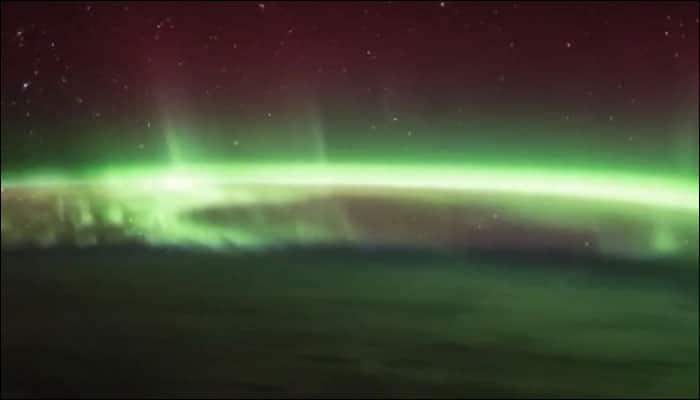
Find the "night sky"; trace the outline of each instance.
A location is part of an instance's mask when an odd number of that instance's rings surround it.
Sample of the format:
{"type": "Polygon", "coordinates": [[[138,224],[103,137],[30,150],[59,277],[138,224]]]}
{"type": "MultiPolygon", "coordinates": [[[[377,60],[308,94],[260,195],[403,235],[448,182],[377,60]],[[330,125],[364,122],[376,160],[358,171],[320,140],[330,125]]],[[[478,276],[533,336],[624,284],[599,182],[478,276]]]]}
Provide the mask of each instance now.
{"type": "Polygon", "coordinates": [[[466,163],[638,171],[688,176],[698,175],[698,7],[696,2],[617,3],[417,2],[355,2],[77,3],[2,2],[2,175],[48,169],[75,172],[115,166],[182,162],[319,161],[441,164],[466,163]]]}

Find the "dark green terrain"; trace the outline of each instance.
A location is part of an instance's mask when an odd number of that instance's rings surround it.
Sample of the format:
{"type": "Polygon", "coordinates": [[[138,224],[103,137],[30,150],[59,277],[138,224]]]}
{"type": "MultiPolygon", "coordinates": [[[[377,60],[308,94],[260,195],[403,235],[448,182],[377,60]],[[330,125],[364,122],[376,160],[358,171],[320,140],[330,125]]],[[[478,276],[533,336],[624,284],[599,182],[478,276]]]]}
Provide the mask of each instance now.
{"type": "Polygon", "coordinates": [[[21,396],[143,397],[148,396],[247,397],[341,396],[418,397],[543,396],[698,397],[698,262],[616,260],[587,255],[540,253],[437,252],[406,249],[327,248],[285,249],[263,253],[223,253],[125,246],[86,249],[12,250],[2,251],[2,397],[21,396]]]}

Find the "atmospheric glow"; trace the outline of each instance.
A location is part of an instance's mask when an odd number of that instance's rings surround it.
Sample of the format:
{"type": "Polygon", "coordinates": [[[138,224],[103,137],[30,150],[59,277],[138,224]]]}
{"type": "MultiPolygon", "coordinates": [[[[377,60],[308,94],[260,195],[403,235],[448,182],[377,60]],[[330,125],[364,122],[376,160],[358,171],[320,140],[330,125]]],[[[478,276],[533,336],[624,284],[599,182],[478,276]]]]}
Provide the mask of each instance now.
{"type": "MultiPolygon", "coordinates": [[[[534,226],[573,230],[600,238],[599,248],[606,248],[610,242],[617,252],[621,246],[635,253],[671,254],[695,247],[698,222],[698,182],[693,180],[611,173],[566,172],[516,168],[395,166],[335,164],[231,164],[227,165],[180,165],[176,168],[150,169],[118,169],[96,172],[80,179],[38,177],[4,181],[7,189],[3,194],[3,245],[29,240],[48,245],[59,240],[66,219],[80,230],[116,227],[126,237],[143,239],[151,243],[201,245],[209,247],[260,247],[288,243],[376,242],[384,240],[415,243],[438,241],[437,237],[415,238],[394,227],[388,228],[373,224],[371,215],[358,214],[347,198],[363,198],[379,201],[378,212],[393,219],[393,204],[429,204],[437,217],[451,206],[466,222],[468,214],[481,218],[475,208],[499,210],[494,215],[510,223],[526,221],[534,226]],[[28,205],[15,199],[27,191],[46,202],[45,208],[56,215],[43,220],[24,209],[28,205]],[[33,225],[46,226],[29,230],[18,215],[26,215],[33,225]],[[376,230],[384,232],[378,239],[376,230]]],[[[79,238],[82,244],[100,242],[93,232],[79,238]]],[[[440,222],[429,222],[436,230],[433,236],[440,235],[440,222]]]]}
{"type": "Polygon", "coordinates": [[[173,191],[174,192],[192,190],[195,188],[196,184],[192,179],[192,178],[186,175],[175,173],[168,173],[157,180],[154,187],[169,191],[173,191]]]}
{"type": "Polygon", "coordinates": [[[408,166],[352,165],[249,165],[179,167],[177,174],[167,170],[127,171],[123,174],[113,173],[107,175],[107,182],[129,185],[134,183],[183,190],[195,189],[220,184],[250,184],[334,187],[340,186],[371,187],[487,193],[491,192],[521,195],[541,195],[600,202],[611,202],[655,208],[666,208],[698,214],[698,180],[638,176],[611,173],[609,174],[518,169],[492,169],[465,167],[451,168],[408,166]]]}

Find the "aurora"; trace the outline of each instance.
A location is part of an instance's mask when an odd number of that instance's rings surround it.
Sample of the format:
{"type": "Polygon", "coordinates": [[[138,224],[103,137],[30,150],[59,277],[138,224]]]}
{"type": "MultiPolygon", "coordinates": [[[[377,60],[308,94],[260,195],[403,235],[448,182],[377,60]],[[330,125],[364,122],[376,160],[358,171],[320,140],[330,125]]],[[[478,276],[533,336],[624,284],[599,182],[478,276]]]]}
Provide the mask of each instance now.
{"type": "MultiPolygon", "coordinates": [[[[457,210],[459,224],[477,229],[473,235],[484,235],[482,226],[515,222],[528,224],[535,229],[574,229],[599,239],[581,240],[587,248],[597,241],[598,251],[613,237],[624,238],[626,251],[639,254],[691,252],[697,248],[698,180],[666,177],[553,169],[402,165],[306,163],[270,164],[241,163],[208,165],[180,164],[174,167],[104,169],[76,178],[55,175],[4,179],[2,217],[3,246],[31,241],[49,245],[66,240],[63,224],[95,229],[101,224],[118,228],[125,238],[139,238],[154,244],[180,244],[220,248],[261,248],[286,244],[390,242],[417,245],[429,243],[431,238],[416,240],[402,232],[371,224],[371,216],[359,214],[350,198],[361,198],[374,203],[390,216],[393,203],[425,204],[439,213],[457,210]],[[22,197],[42,202],[53,216],[27,211],[31,203],[17,200],[22,197]],[[217,223],[226,212],[239,215],[217,223]],[[219,217],[206,219],[201,215],[216,212],[219,217]],[[488,223],[467,222],[485,216],[488,223]],[[316,204],[317,209],[304,209],[304,204],[316,204]],[[26,228],[26,218],[30,218],[32,229],[26,228]],[[376,230],[386,232],[378,239],[376,230]],[[640,228],[648,233],[638,234],[640,228]]],[[[99,244],[95,234],[85,231],[78,243],[99,244]]],[[[433,229],[440,231],[440,222],[433,222],[433,229]]],[[[425,227],[413,226],[417,231],[425,227]]]]}

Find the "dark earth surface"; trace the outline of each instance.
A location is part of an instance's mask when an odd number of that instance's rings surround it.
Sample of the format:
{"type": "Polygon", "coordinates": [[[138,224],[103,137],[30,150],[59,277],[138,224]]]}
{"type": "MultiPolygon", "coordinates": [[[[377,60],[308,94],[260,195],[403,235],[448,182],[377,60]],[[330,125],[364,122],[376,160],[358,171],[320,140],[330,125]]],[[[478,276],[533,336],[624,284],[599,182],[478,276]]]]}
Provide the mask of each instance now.
{"type": "Polygon", "coordinates": [[[252,397],[344,396],[383,397],[472,397],[535,396],[698,397],[698,261],[627,260],[567,252],[434,251],[386,247],[282,248],[265,252],[214,252],[135,245],[86,248],[2,249],[2,396],[139,397],[143,396],[252,397]]]}

